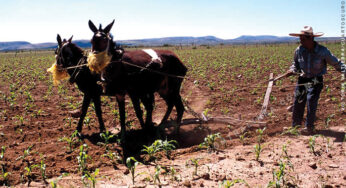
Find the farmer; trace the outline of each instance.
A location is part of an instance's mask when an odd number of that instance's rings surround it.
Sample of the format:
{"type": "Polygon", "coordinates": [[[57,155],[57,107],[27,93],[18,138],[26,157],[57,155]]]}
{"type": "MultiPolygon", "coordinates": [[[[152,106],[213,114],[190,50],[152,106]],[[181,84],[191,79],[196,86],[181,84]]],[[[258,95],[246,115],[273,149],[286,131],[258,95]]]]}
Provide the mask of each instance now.
{"type": "Polygon", "coordinates": [[[318,102],[321,91],[323,87],[323,76],[327,71],[327,63],[333,66],[338,71],[345,73],[345,64],[338,59],[325,47],[314,41],[314,37],[319,37],[323,35],[323,33],[314,33],[312,27],[308,26],[306,26],[298,33],[289,33],[290,36],[300,37],[300,44],[295,51],[292,65],[286,74],[289,76],[298,73],[300,74],[295,91],[293,108],[292,127],[301,126],[302,122],[306,103],[307,105],[307,115],[305,123],[305,127],[302,131],[302,134],[313,134],[315,131],[314,124],[318,102]]]}

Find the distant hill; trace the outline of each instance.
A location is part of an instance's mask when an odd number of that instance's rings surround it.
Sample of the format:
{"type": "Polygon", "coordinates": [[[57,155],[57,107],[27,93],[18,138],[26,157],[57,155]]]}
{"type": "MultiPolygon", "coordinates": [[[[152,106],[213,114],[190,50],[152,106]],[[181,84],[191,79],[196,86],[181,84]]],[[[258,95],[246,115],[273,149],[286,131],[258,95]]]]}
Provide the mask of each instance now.
{"type": "MultiPolygon", "coordinates": [[[[236,44],[243,44],[266,43],[276,43],[297,42],[300,40],[295,37],[281,37],[269,35],[260,35],[258,36],[244,35],[234,39],[221,39],[214,36],[192,37],[174,37],[154,38],[148,39],[126,40],[116,40],[117,44],[131,46],[152,46],[175,45],[201,45],[236,44]]],[[[0,42],[0,51],[23,50],[50,49],[54,49],[57,47],[57,43],[44,43],[32,44],[28,42],[24,41],[16,41],[12,42],[0,42]]],[[[73,42],[79,46],[83,48],[91,48],[90,40],[74,40],[73,42]]],[[[340,37],[320,37],[315,39],[318,41],[340,41],[340,37]]]]}
{"type": "Polygon", "coordinates": [[[281,37],[269,35],[264,35],[254,36],[248,35],[244,35],[234,39],[226,40],[227,42],[225,43],[234,43],[232,44],[239,43],[269,43],[286,42],[293,42],[297,41],[297,38],[291,37],[281,37]]]}
{"type": "Polygon", "coordinates": [[[205,44],[214,45],[218,44],[223,43],[224,40],[213,36],[206,36],[202,37],[175,37],[155,38],[148,39],[128,40],[121,40],[116,42],[125,45],[131,45],[139,46],[137,45],[144,46],[161,46],[166,44],[167,45],[189,45],[193,44],[198,45],[205,44]]]}

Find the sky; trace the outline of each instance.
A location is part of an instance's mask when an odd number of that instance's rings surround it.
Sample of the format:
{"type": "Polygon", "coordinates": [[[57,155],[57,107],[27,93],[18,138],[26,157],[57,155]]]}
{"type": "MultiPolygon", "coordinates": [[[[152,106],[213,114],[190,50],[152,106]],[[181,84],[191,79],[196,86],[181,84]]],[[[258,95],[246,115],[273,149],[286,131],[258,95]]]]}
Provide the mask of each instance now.
{"type": "Polygon", "coordinates": [[[92,20],[96,27],[101,23],[104,28],[115,18],[115,22],[111,32],[116,40],[154,38],[180,36],[213,36],[224,39],[232,39],[244,35],[265,35],[288,36],[288,33],[299,32],[306,25],[312,26],[315,32],[324,32],[326,37],[341,36],[341,0],[213,0],[0,0],[0,41],[27,41],[32,43],[55,42],[58,33],[64,38],[69,38],[72,34],[75,39],[90,39],[93,34],[88,26],[88,20],[92,20]]]}

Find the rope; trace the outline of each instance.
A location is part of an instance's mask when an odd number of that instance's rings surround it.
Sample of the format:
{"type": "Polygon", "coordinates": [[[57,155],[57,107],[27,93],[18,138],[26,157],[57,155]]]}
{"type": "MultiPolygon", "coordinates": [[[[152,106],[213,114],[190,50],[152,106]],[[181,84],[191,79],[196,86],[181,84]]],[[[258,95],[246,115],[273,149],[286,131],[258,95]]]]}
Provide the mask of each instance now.
{"type": "MultiPolygon", "coordinates": [[[[310,84],[314,85],[314,83],[312,82],[307,82],[309,83],[301,84],[294,84],[286,85],[276,86],[274,85],[271,87],[276,88],[274,87],[279,88],[295,87],[297,86],[304,86],[308,84],[310,84]]],[[[247,85],[243,86],[245,85],[239,87],[241,87],[241,88],[234,91],[235,92],[245,90],[249,88],[267,88],[267,86],[261,86],[247,85]]],[[[333,81],[337,81],[341,79],[330,79],[332,80],[323,81],[323,83],[328,83],[333,81]]],[[[264,82],[260,82],[257,84],[260,84],[268,82],[266,79],[264,82]]],[[[315,84],[319,84],[322,82],[319,82],[315,84]]],[[[338,76],[339,77],[342,75],[338,76]]]]}
{"type": "MultiPolygon", "coordinates": [[[[172,74],[165,73],[151,69],[149,69],[149,68],[136,65],[130,63],[125,61],[120,61],[123,63],[127,65],[142,69],[147,70],[151,72],[153,72],[161,75],[166,76],[182,79],[186,78],[185,77],[185,76],[174,75],[172,74]]],[[[67,67],[65,69],[69,70],[70,69],[78,68],[80,67],[87,66],[87,64],[81,64],[83,65],[79,65],[67,67]]],[[[119,62],[117,61],[110,61],[113,62],[119,62]]]]}
{"type": "MultiPolygon", "coordinates": [[[[176,75],[165,73],[151,69],[149,69],[149,68],[136,65],[130,63],[125,61],[120,61],[123,63],[127,65],[128,65],[142,69],[147,70],[151,72],[153,72],[161,75],[177,78],[184,79],[185,77],[186,76],[182,76],[176,75]]],[[[112,62],[114,62],[113,60],[112,62]]]]}
{"type": "Polygon", "coordinates": [[[87,66],[87,64],[83,64],[81,65],[73,66],[64,68],[68,70],[70,69],[77,68],[85,66],[87,66]]]}

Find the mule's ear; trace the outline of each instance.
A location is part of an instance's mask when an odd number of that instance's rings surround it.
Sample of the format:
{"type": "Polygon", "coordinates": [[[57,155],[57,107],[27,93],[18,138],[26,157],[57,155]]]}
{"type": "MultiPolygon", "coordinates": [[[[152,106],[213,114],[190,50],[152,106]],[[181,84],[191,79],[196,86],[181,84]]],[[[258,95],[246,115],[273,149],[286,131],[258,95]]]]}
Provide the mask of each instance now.
{"type": "Polygon", "coordinates": [[[57,38],[58,46],[61,47],[62,43],[62,42],[61,38],[59,34],[57,34],[57,38]]]}
{"type": "Polygon", "coordinates": [[[72,42],[73,34],[68,40],[69,44],[70,43],[72,42]]]}
{"type": "Polygon", "coordinates": [[[90,19],[88,23],[90,29],[95,33],[98,31],[96,27],[90,19]]]}
{"type": "Polygon", "coordinates": [[[105,27],[104,31],[105,33],[109,33],[113,25],[115,20],[113,20],[110,24],[105,27]]]}

